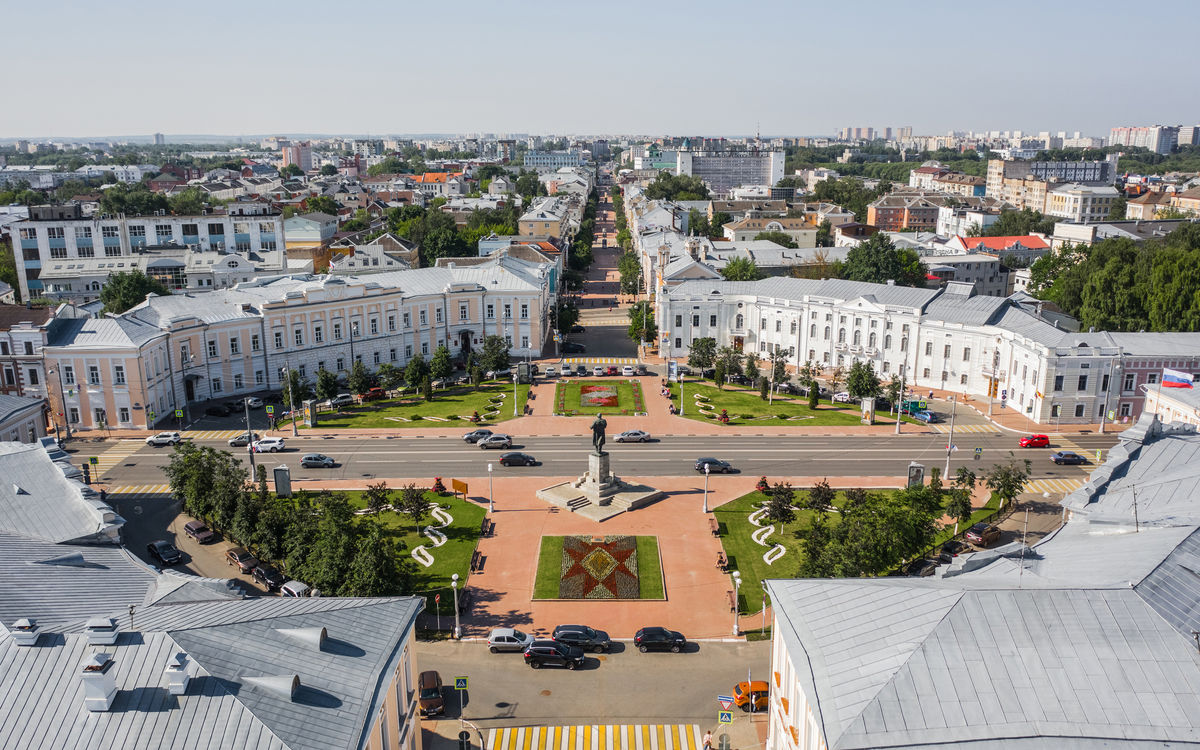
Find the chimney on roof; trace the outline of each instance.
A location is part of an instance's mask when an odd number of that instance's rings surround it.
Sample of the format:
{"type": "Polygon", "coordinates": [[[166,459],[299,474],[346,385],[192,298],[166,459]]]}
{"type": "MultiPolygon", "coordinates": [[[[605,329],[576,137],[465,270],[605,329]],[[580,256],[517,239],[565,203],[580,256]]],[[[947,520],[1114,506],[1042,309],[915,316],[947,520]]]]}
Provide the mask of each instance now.
{"type": "Polygon", "coordinates": [[[191,663],[186,653],[177,652],[169,659],[164,672],[167,682],[168,692],[172,695],[182,695],[186,693],[191,676],[191,663]]]}
{"type": "Polygon", "coordinates": [[[244,677],[246,682],[285,700],[292,701],[300,686],[300,681],[298,675],[267,675],[256,677],[244,677]]]}
{"type": "Polygon", "coordinates": [[[104,617],[96,617],[88,620],[85,626],[88,645],[115,645],[119,635],[119,631],[116,619],[104,617]]]}
{"type": "Polygon", "coordinates": [[[276,630],[279,634],[302,643],[316,648],[318,651],[322,649],[327,636],[327,631],[325,627],[308,627],[306,628],[277,628],[276,630]]]}
{"type": "Polygon", "coordinates": [[[14,643],[19,646],[35,646],[41,632],[41,628],[37,624],[35,619],[29,618],[22,618],[13,623],[11,630],[14,643]]]}
{"type": "Polygon", "coordinates": [[[90,711],[108,711],[117,693],[115,677],[115,664],[112,659],[112,655],[106,652],[92,653],[82,664],[80,672],[84,688],[84,705],[90,711]]]}
{"type": "Polygon", "coordinates": [[[889,286],[895,286],[895,280],[891,279],[888,279],[886,283],[889,286]]]}

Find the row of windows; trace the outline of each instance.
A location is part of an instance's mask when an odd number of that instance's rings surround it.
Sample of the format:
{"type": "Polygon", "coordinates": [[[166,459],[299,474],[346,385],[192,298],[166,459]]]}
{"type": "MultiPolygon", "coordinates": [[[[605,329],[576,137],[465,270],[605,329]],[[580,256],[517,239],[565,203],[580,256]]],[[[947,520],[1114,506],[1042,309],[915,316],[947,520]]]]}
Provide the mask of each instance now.
{"type": "MultiPolygon", "coordinates": [[[[153,225],[153,230],[160,243],[169,240],[174,236],[174,226],[167,224],[153,225]]],[[[73,235],[77,241],[90,240],[93,236],[92,226],[75,226],[73,235]]],[[[120,238],[120,225],[105,224],[100,226],[102,238],[120,238]]],[[[129,237],[145,238],[151,225],[133,224],[128,227],[129,237]]],[[[183,236],[194,237],[199,236],[199,225],[194,223],[180,224],[180,232],[183,236]]],[[[65,227],[46,227],[46,236],[50,239],[65,239],[65,227]]],[[[225,236],[225,226],[220,223],[208,223],[207,228],[209,236],[225,236]]],[[[276,226],[270,223],[259,223],[258,228],[261,235],[275,236],[276,226]]],[[[36,239],[36,228],[21,228],[20,233],[21,239],[36,239]]],[[[249,234],[248,223],[234,223],[234,234],[249,234]]]]}
{"type": "MultiPolygon", "coordinates": [[[[61,370],[62,381],[64,386],[72,386],[77,384],[74,365],[62,365],[61,370]]],[[[102,385],[101,368],[97,365],[87,365],[87,385],[102,385]]],[[[114,365],[112,375],[112,385],[123,385],[127,383],[124,365],[114,365]]],[[[33,384],[37,384],[35,378],[33,384]]]]}

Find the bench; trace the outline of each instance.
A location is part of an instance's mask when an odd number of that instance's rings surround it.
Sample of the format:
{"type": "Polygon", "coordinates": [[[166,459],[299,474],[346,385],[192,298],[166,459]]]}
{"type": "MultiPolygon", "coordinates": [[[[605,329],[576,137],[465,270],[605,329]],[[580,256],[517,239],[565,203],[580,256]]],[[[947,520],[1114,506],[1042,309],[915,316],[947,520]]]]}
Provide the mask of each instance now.
{"type": "Polygon", "coordinates": [[[726,594],[730,610],[732,612],[736,611],[737,607],[737,602],[735,596],[734,590],[727,590],[726,594]]]}
{"type": "Polygon", "coordinates": [[[714,518],[710,518],[709,521],[710,530],[713,536],[719,536],[719,525],[718,521],[714,518]]]}
{"type": "Polygon", "coordinates": [[[726,557],[723,551],[718,553],[716,563],[716,567],[722,571],[722,572],[726,572],[728,567],[728,562],[726,557]]]}
{"type": "Polygon", "coordinates": [[[472,556],[470,564],[470,572],[475,573],[482,572],[485,559],[481,554],[479,550],[476,550],[472,556]]]}
{"type": "Polygon", "coordinates": [[[491,536],[494,529],[494,522],[489,521],[489,519],[485,517],[481,522],[480,532],[481,536],[491,536]]]}

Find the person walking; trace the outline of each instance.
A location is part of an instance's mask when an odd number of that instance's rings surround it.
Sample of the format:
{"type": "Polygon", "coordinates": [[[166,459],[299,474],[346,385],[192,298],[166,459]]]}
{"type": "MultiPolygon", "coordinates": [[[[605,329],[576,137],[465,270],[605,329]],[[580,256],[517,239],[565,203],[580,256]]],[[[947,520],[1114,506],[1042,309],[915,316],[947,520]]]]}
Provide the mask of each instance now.
{"type": "Polygon", "coordinates": [[[712,750],[712,735],[711,731],[707,731],[703,737],[703,750],[712,750]]]}

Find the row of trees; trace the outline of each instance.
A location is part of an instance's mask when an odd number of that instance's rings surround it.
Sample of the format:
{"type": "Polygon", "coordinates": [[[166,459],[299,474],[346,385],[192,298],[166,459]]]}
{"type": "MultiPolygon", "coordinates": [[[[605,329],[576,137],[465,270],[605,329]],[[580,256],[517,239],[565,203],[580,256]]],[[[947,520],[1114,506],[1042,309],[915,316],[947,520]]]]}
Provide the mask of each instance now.
{"type": "Polygon", "coordinates": [[[704,200],[709,198],[709,190],[701,178],[688,175],[676,175],[664,170],[647,186],[644,194],[648,199],[655,200],[690,201],[704,200]]]}

